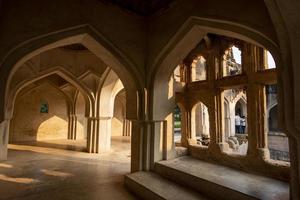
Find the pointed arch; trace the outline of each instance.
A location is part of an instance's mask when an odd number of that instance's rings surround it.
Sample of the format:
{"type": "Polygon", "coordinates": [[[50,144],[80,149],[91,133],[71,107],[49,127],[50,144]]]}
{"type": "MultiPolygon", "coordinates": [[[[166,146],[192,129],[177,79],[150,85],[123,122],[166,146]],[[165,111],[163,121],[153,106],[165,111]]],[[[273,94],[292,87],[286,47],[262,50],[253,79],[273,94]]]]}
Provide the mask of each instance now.
{"type": "Polygon", "coordinates": [[[280,60],[280,53],[278,45],[273,41],[263,34],[246,26],[231,22],[205,18],[190,17],[174,36],[156,58],[151,67],[151,78],[149,85],[153,94],[150,104],[154,109],[150,109],[150,116],[156,120],[162,120],[171,110],[166,111],[159,109],[162,107],[168,108],[166,99],[163,95],[163,93],[166,89],[165,83],[171,75],[176,67],[192,50],[208,33],[212,33],[232,37],[253,43],[255,45],[264,47],[270,51],[274,56],[275,60],[280,60]]]}
{"type": "MultiPolygon", "coordinates": [[[[82,44],[114,70],[117,73],[124,84],[128,89],[127,93],[130,95],[130,102],[138,105],[137,93],[143,88],[143,82],[137,67],[113,44],[109,41],[101,34],[88,24],[74,27],[60,31],[43,35],[33,38],[18,45],[7,54],[1,62],[0,75],[0,89],[2,98],[0,101],[0,121],[7,118],[6,114],[8,99],[6,98],[8,93],[8,86],[15,71],[29,59],[45,51],[55,48],[76,43],[82,44]]],[[[136,119],[140,115],[138,106],[135,106],[128,115],[131,118],[136,119]]]]}
{"type": "Polygon", "coordinates": [[[31,80],[26,80],[17,85],[13,90],[8,93],[7,102],[6,118],[11,118],[12,113],[14,109],[14,103],[17,96],[20,91],[27,86],[35,82],[51,75],[55,74],[61,77],[77,88],[84,96],[85,100],[86,111],[85,115],[88,116],[91,114],[93,103],[93,99],[92,95],[88,92],[89,90],[82,84],[76,80],[76,76],[75,78],[71,73],[67,72],[64,68],[60,67],[56,67],[51,70],[50,71],[46,70],[42,72],[38,75],[36,77],[29,79],[31,80]]]}

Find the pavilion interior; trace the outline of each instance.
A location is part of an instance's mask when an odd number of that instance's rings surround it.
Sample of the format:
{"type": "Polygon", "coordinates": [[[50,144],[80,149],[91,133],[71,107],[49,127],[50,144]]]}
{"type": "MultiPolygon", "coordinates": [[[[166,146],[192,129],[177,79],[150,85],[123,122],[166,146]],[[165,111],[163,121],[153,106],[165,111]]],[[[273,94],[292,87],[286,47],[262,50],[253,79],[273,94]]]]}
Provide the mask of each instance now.
{"type": "Polygon", "coordinates": [[[36,1],[0,0],[0,189],[0,199],[159,199],[203,199],[246,200],[254,199],[275,200],[300,199],[300,70],[300,58],[297,54],[300,50],[300,3],[295,1],[290,3],[277,0],[254,0],[246,3],[238,0],[221,1],[173,0],[156,1],[130,0],[80,0],[64,1],[54,0],[36,1]]]}

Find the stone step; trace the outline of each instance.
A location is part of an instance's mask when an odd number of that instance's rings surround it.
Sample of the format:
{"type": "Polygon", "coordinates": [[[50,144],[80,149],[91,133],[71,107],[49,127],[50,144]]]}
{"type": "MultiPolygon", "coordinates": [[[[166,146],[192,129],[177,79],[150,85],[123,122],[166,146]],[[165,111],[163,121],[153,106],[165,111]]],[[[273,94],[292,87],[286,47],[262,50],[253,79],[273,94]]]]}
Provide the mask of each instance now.
{"type": "Polygon", "coordinates": [[[265,177],[244,172],[227,167],[214,164],[195,159],[189,156],[184,156],[178,158],[166,161],[161,161],[155,164],[155,172],[168,179],[193,189],[212,199],[239,200],[251,200],[255,199],[270,200],[289,200],[289,185],[288,183],[265,177]]]}
{"type": "Polygon", "coordinates": [[[148,200],[208,200],[199,193],[186,188],[168,180],[152,172],[135,172],[137,173],[130,174],[125,176],[125,183],[126,187],[140,198],[148,200]]]}

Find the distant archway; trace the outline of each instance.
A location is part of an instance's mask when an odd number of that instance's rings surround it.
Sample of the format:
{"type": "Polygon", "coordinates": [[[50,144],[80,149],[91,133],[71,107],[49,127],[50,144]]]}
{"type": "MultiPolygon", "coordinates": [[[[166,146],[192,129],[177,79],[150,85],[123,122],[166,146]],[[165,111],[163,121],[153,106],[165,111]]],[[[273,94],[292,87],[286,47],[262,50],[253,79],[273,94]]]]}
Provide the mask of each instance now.
{"type": "Polygon", "coordinates": [[[194,105],[191,111],[191,132],[192,138],[196,138],[197,139],[197,143],[204,146],[208,146],[209,145],[210,135],[210,131],[209,114],[207,106],[201,102],[198,102],[198,103],[194,105]]]}

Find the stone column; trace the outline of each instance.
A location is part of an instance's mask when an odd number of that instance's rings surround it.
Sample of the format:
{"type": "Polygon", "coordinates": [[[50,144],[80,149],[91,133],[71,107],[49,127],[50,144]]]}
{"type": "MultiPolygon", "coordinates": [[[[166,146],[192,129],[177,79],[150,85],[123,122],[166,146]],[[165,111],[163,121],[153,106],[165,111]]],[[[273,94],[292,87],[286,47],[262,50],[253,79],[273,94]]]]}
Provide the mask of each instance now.
{"type": "Polygon", "coordinates": [[[76,115],[72,114],[69,115],[68,131],[68,139],[72,140],[76,140],[77,123],[77,119],[76,115]]]}
{"type": "Polygon", "coordinates": [[[112,117],[88,117],[87,120],[87,146],[88,152],[93,153],[104,153],[109,151],[111,146],[111,123],[112,117]]]}
{"type": "Polygon", "coordinates": [[[248,113],[247,120],[248,129],[247,127],[249,145],[248,146],[248,154],[251,155],[260,157],[264,156],[267,150],[267,139],[266,134],[267,134],[265,121],[266,109],[266,98],[265,94],[264,85],[260,83],[256,83],[254,78],[256,72],[260,69],[263,64],[263,58],[262,60],[263,53],[262,49],[251,44],[245,43],[243,54],[244,67],[244,71],[248,77],[247,96],[252,97],[247,99],[247,107],[248,113]]]}
{"type": "Polygon", "coordinates": [[[123,136],[131,136],[131,133],[130,135],[131,131],[131,124],[130,120],[124,119],[123,122],[123,136]]]}
{"type": "Polygon", "coordinates": [[[208,101],[212,103],[208,105],[209,121],[210,129],[209,127],[210,139],[209,149],[213,151],[214,152],[219,152],[220,150],[220,145],[222,149],[223,147],[221,146],[227,143],[221,143],[224,141],[222,136],[224,131],[223,124],[224,124],[223,120],[224,110],[224,97],[223,90],[218,88],[216,88],[215,81],[217,78],[221,78],[224,72],[220,73],[223,66],[220,62],[219,60],[219,56],[218,52],[215,52],[210,55],[209,56],[207,60],[207,65],[212,67],[208,67],[207,73],[207,79],[209,83],[209,91],[213,91],[212,98],[208,101]],[[218,71],[218,73],[215,72],[218,71]]]}
{"type": "Polygon", "coordinates": [[[248,113],[248,132],[249,136],[248,139],[249,143],[248,150],[249,154],[256,155],[260,152],[258,151],[264,151],[267,147],[266,137],[265,118],[266,111],[264,101],[265,103],[265,99],[264,86],[260,85],[252,84],[248,86],[247,91],[248,95],[249,93],[253,97],[248,99],[247,108],[250,111],[254,111],[248,113]]]}
{"type": "Polygon", "coordinates": [[[229,103],[229,107],[230,123],[230,128],[231,126],[230,132],[230,136],[235,136],[236,131],[235,128],[235,104],[231,102],[229,103]]]}
{"type": "Polygon", "coordinates": [[[145,171],[145,163],[147,163],[147,158],[144,157],[144,154],[148,148],[144,145],[145,141],[149,141],[146,139],[148,138],[144,136],[147,135],[147,134],[144,127],[144,123],[143,121],[135,120],[131,120],[132,127],[131,138],[131,172],[141,171],[144,168],[145,171]]]}
{"type": "Polygon", "coordinates": [[[2,121],[0,124],[0,160],[6,160],[7,158],[7,148],[9,137],[9,131],[10,123],[10,119],[9,119],[2,121]]]}
{"type": "Polygon", "coordinates": [[[224,142],[224,133],[223,135],[224,129],[224,120],[223,122],[224,116],[224,94],[222,90],[220,89],[218,89],[216,96],[216,114],[215,119],[217,123],[215,123],[216,128],[216,142],[220,144],[220,143],[224,142]]]}
{"type": "Polygon", "coordinates": [[[187,112],[186,109],[182,109],[181,112],[182,116],[181,117],[181,146],[186,147],[188,147],[188,142],[191,137],[189,134],[188,129],[189,131],[189,126],[190,120],[189,113],[191,112],[187,112]]]}
{"type": "Polygon", "coordinates": [[[190,65],[191,63],[190,62],[187,62],[183,64],[186,66],[186,74],[185,79],[186,83],[188,83],[192,82],[191,73],[191,69],[190,65]]]}
{"type": "Polygon", "coordinates": [[[154,166],[155,162],[168,159],[167,158],[167,121],[165,120],[158,120],[150,122],[151,128],[150,150],[150,164],[152,169],[154,169],[154,166]]]}
{"type": "Polygon", "coordinates": [[[180,82],[186,82],[186,66],[183,64],[181,64],[180,67],[180,82]]]}
{"type": "Polygon", "coordinates": [[[99,118],[93,117],[88,117],[86,118],[87,122],[87,151],[90,153],[99,153],[99,120],[100,122],[99,118]]]}
{"type": "Polygon", "coordinates": [[[111,126],[112,116],[107,116],[109,117],[100,117],[99,125],[98,136],[98,153],[102,153],[107,152],[110,150],[111,144],[111,126]]]}
{"type": "Polygon", "coordinates": [[[208,147],[212,150],[215,149],[219,149],[219,147],[218,140],[219,142],[218,136],[219,132],[218,131],[218,114],[216,109],[214,108],[217,108],[216,102],[216,98],[218,97],[214,97],[214,102],[213,106],[208,107],[209,114],[210,128],[210,143],[208,147]]]}

